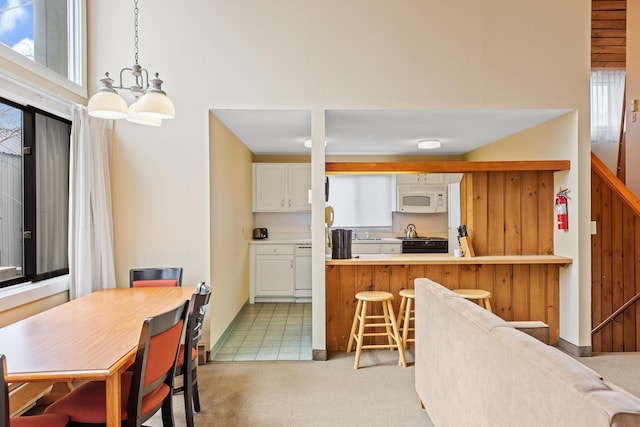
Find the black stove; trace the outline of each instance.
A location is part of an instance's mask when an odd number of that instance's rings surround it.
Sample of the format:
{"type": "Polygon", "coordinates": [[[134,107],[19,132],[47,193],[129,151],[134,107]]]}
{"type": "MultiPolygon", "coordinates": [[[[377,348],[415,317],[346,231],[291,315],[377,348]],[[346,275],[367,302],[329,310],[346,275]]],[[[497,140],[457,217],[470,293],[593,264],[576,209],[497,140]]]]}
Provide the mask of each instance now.
{"type": "Polygon", "coordinates": [[[409,238],[401,237],[402,243],[402,253],[448,253],[448,239],[439,237],[419,237],[409,238]]]}

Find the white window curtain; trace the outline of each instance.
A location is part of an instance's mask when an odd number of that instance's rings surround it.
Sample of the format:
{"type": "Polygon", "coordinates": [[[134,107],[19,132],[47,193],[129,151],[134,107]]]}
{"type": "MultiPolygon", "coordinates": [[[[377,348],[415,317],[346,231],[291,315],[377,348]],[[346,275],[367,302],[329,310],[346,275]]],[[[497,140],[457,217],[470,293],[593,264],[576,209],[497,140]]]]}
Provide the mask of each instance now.
{"type": "Polygon", "coordinates": [[[85,107],[76,107],[73,112],[71,139],[70,183],[69,246],[69,266],[71,282],[70,297],[74,299],[103,288],[114,288],[116,284],[115,278],[112,211],[110,180],[110,164],[112,133],[112,121],[93,118],[88,115],[85,107]]]}
{"type": "Polygon", "coordinates": [[[36,123],[36,188],[37,224],[36,229],[38,233],[36,241],[37,249],[36,270],[37,274],[68,268],[68,211],[69,199],[68,195],[69,187],[68,175],[69,169],[69,153],[70,133],[68,124],[38,113],[35,117],[36,123]]]}
{"type": "Polygon", "coordinates": [[[595,70],[591,72],[591,143],[618,143],[620,138],[620,128],[625,86],[625,70],[595,70]]]}

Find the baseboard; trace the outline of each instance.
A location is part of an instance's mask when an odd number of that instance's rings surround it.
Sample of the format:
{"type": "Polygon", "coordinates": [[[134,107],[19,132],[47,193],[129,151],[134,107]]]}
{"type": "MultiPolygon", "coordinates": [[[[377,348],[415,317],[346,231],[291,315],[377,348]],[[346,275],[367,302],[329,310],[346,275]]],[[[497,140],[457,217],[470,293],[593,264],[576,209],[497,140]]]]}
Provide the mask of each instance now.
{"type": "Polygon", "coordinates": [[[245,306],[249,305],[249,300],[247,300],[227,327],[223,333],[220,337],[212,347],[207,356],[207,361],[212,361],[217,353],[220,349],[239,321],[242,312],[245,306]]]}
{"type": "Polygon", "coordinates": [[[578,346],[574,344],[567,341],[560,337],[558,340],[558,347],[564,351],[574,356],[581,357],[590,357],[592,354],[592,346],[578,346]]]}
{"type": "Polygon", "coordinates": [[[327,361],[328,359],[328,355],[326,350],[315,350],[315,348],[312,352],[312,360],[317,361],[327,361]]]}

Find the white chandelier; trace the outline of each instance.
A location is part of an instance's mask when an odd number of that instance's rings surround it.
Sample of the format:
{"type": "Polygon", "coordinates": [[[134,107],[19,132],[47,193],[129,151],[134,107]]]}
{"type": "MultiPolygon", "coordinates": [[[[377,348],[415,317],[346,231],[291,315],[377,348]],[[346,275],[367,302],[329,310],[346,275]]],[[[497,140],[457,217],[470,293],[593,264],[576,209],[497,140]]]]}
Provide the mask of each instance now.
{"type": "Polygon", "coordinates": [[[155,78],[149,79],[148,71],[140,66],[138,62],[138,21],[139,15],[138,0],[134,0],[134,42],[135,64],[130,68],[124,68],[120,70],[119,85],[114,87],[114,80],[110,78],[108,71],[100,81],[102,85],[88,101],[88,114],[96,117],[110,119],[120,119],[125,118],[129,121],[136,123],[160,127],[162,119],[170,119],[175,117],[175,108],[172,102],[161,87],[163,81],[158,78],[158,73],[155,74],[155,78]],[[128,107],[125,100],[115,90],[129,90],[136,100],[128,107]],[[125,71],[130,71],[135,80],[133,85],[126,88],[123,84],[123,75],[125,71]]]}

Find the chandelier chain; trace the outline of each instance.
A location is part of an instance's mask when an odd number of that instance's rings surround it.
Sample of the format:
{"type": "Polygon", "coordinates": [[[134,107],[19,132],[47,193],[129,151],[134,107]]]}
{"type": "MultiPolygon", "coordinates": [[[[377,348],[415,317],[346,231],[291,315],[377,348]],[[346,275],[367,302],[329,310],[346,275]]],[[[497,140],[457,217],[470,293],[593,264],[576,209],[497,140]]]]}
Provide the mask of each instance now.
{"type": "Polygon", "coordinates": [[[138,0],[134,0],[134,50],[135,64],[138,64],[138,55],[139,51],[138,46],[138,41],[139,17],[138,0]]]}

